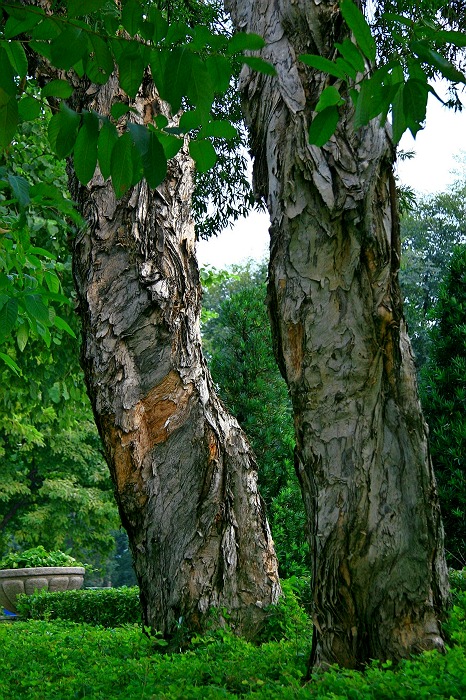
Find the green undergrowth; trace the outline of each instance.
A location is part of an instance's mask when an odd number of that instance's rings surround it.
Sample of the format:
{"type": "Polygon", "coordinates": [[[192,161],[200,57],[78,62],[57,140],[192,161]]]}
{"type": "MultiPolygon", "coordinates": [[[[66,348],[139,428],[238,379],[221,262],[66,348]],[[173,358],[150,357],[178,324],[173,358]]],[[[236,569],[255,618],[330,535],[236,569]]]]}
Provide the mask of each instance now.
{"type": "Polygon", "coordinates": [[[296,596],[288,586],[286,599],[269,618],[269,640],[257,645],[234,637],[228,629],[217,630],[194,639],[188,652],[166,655],[158,638],[152,639],[144,635],[136,624],[111,629],[80,623],[37,620],[0,624],[0,648],[2,652],[0,667],[0,698],[23,698],[27,700],[71,700],[75,698],[146,700],[186,700],[248,697],[264,700],[319,698],[366,700],[440,698],[459,700],[466,696],[466,591],[456,590],[454,604],[447,627],[451,640],[446,655],[430,652],[392,668],[389,664],[373,664],[364,672],[345,671],[335,667],[315,674],[309,683],[303,683],[311,641],[311,629],[308,618],[296,606],[296,596]]]}

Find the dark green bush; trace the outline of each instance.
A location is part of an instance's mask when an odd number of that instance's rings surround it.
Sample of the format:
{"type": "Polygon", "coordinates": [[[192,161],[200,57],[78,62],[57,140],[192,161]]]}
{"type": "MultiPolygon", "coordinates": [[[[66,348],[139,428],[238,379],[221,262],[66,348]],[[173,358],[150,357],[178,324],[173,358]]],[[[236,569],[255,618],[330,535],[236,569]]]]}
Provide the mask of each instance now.
{"type": "Polygon", "coordinates": [[[139,597],[139,589],[135,587],[123,587],[119,588],[107,588],[91,590],[73,590],[53,593],[45,591],[41,591],[29,596],[23,595],[18,597],[18,612],[24,619],[47,620],[54,620],[59,619],[68,621],[98,625],[109,628],[141,622],[141,611],[139,597]]]}

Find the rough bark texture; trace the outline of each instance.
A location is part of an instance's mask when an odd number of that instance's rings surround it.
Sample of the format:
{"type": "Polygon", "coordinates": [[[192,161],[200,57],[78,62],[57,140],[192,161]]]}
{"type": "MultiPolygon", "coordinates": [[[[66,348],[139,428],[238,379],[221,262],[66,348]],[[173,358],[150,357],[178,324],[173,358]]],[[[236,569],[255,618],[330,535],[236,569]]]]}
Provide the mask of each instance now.
{"type": "Polygon", "coordinates": [[[342,23],[336,3],[313,0],[227,0],[236,28],[264,35],[269,47],[262,54],[276,66],[278,77],[266,77],[246,71],[242,77],[242,93],[251,136],[256,191],[267,200],[271,221],[271,256],[269,274],[269,304],[278,361],[290,389],[294,408],[297,443],[296,462],[312,533],[315,643],[313,661],[355,667],[373,658],[396,659],[426,648],[444,648],[440,621],[449,591],[443,551],[443,535],[435,484],[428,451],[425,425],[418,401],[414,366],[403,319],[397,275],[399,260],[399,233],[396,196],[392,172],[393,150],[388,132],[374,123],[354,134],[351,109],[347,107],[335,137],[322,150],[309,145],[306,138],[312,112],[327,77],[296,62],[299,53],[317,53],[332,59],[334,41],[342,38],[342,23]]]}
{"type": "MultiPolygon", "coordinates": [[[[191,207],[193,164],[185,148],[169,165],[169,175],[156,192],[141,182],[117,202],[110,183],[97,174],[87,187],[80,186],[71,172],[72,192],[89,224],[75,243],[74,270],[83,327],[83,363],[87,384],[112,476],[122,521],[128,533],[143,604],[145,623],[170,637],[180,625],[192,630],[201,630],[210,607],[226,608],[238,633],[252,637],[264,619],[263,607],[275,601],[280,592],[273,544],[256,482],[256,466],[245,436],[216,397],[202,354],[199,324],[200,290],[191,207]]],[[[80,91],[81,105],[107,115],[119,88],[114,78],[107,86],[80,91]]],[[[133,104],[143,122],[144,114],[166,110],[148,82],[133,104]]]]}

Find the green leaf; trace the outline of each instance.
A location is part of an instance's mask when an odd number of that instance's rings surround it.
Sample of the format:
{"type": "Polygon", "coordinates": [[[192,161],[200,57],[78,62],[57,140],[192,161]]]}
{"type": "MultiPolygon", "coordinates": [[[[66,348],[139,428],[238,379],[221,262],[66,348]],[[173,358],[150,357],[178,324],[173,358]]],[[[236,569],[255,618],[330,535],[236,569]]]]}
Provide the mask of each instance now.
{"type": "Polygon", "coordinates": [[[26,323],[22,323],[19,327],[17,331],[16,338],[17,344],[20,352],[23,352],[27,344],[29,335],[29,329],[26,323]]]}
{"type": "Polygon", "coordinates": [[[329,74],[341,79],[346,80],[348,77],[344,70],[339,67],[333,62],[320,56],[311,54],[303,54],[299,56],[299,60],[308,65],[322,72],[329,73],[329,74]]]}
{"type": "Polygon", "coordinates": [[[88,49],[87,36],[85,32],[78,26],[68,25],[60,35],[52,41],[50,47],[52,64],[56,67],[67,71],[81,59],[88,49]]]}
{"type": "Polygon", "coordinates": [[[34,27],[43,19],[44,11],[42,8],[35,7],[33,8],[28,8],[28,10],[24,9],[24,12],[14,16],[10,15],[5,23],[4,35],[6,39],[10,39],[20,34],[28,32],[34,27]]]}
{"type": "Polygon", "coordinates": [[[41,93],[42,97],[56,97],[64,99],[68,99],[72,95],[73,91],[73,87],[65,80],[59,79],[54,79],[49,82],[41,89],[41,93]]]}
{"type": "Polygon", "coordinates": [[[347,62],[352,65],[357,72],[363,73],[365,69],[365,65],[363,56],[353,42],[349,39],[345,39],[342,43],[335,43],[335,46],[339,51],[345,60],[347,62]]]}
{"type": "Polygon", "coordinates": [[[432,49],[425,43],[418,41],[411,41],[408,47],[422,60],[441,72],[444,77],[454,83],[463,82],[461,83],[466,83],[466,76],[455,68],[453,65],[437,52],[432,49]]]}
{"type": "Polygon", "coordinates": [[[99,132],[99,121],[97,116],[91,112],[87,112],[82,115],[82,124],[77,136],[73,155],[74,167],[76,175],[81,183],[85,185],[90,181],[94,174],[97,162],[98,149],[97,151],[99,132]]]}
{"type": "Polygon", "coordinates": [[[388,74],[385,68],[382,69],[376,70],[371,78],[362,81],[360,91],[357,99],[354,124],[356,129],[367,124],[378,115],[388,110],[390,103],[401,84],[384,86],[384,82],[388,74]]]}
{"type": "Polygon", "coordinates": [[[119,71],[120,85],[129,97],[134,98],[136,95],[142,82],[145,66],[141,51],[140,46],[135,40],[131,42],[126,42],[125,48],[117,59],[119,71]]]}
{"type": "Polygon", "coordinates": [[[18,101],[14,98],[5,103],[0,105],[0,149],[6,148],[10,143],[17,129],[19,113],[18,112],[18,101]]]}
{"type": "Polygon", "coordinates": [[[22,299],[26,312],[30,318],[44,326],[49,326],[50,324],[49,308],[44,304],[43,299],[39,294],[26,294],[22,299]]]}
{"type": "Polygon", "coordinates": [[[99,166],[102,176],[106,180],[111,175],[111,157],[113,148],[118,139],[118,133],[116,127],[108,120],[104,120],[100,130],[97,146],[99,166]]]}
{"type": "Polygon", "coordinates": [[[196,140],[190,142],[189,147],[190,155],[195,161],[198,172],[202,173],[206,172],[214,166],[217,160],[217,156],[213,146],[209,140],[196,140]]]}
{"type": "Polygon", "coordinates": [[[376,57],[376,45],[369,26],[359,8],[350,0],[342,0],[340,4],[340,9],[344,19],[353,33],[358,45],[362,52],[370,61],[374,61],[376,57]]]}
{"type": "Polygon", "coordinates": [[[183,146],[183,139],[169,134],[159,132],[157,136],[160,143],[164,151],[165,157],[167,161],[175,156],[183,146]]]}
{"type": "Polygon", "coordinates": [[[124,27],[131,36],[133,36],[138,33],[139,27],[142,22],[142,8],[138,0],[128,0],[124,3],[121,20],[124,27]]]}
{"type": "Polygon", "coordinates": [[[339,92],[334,85],[325,88],[321,94],[320,98],[315,108],[315,111],[320,112],[326,108],[330,106],[342,104],[345,101],[343,101],[339,92]]]}
{"type": "Polygon", "coordinates": [[[49,122],[48,131],[49,140],[52,148],[59,158],[63,158],[70,154],[73,149],[76,139],[77,133],[80,123],[80,115],[69,108],[63,101],[60,106],[60,112],[54,115],[49,122]]]}
{"type": "Polygon", "coordinates": [[[36,99],[28,95],[23,96],[18,105],[19,114],[20,118],[24,121],[34,121],[40,116],[41,112],[41,106],[40,102],[36,99]]]}
{"type": "Polygon", "coordinates": [[[131,111],[131,107],[126,104],[118,102],[112,105],[110,113],[112,117],[116,120],[120,119],[124,115],[131,111]]]}
{"type": "Polygon", "coordinates": [[[2,352],[0,352],[0,359],[11,369],[19,376],[21,376],[22,372],[20,368],[14,360],[6,354],[2,352]]]}
{"type": "Polygon", "coordinates": [[[16,95],[17,87],[15,80],[15,73],[13,67],[12,67],[7,53],[4,48],[0,44],[0,105],[5,104],[13,97],[16,95]]]}
{"type": "Polygon", "coordinates": [[[53,323],[53,325],[59,329],[64,331],[70,335],[71,337],[76,338],[76,334],[75,333],[68,324],[65,320],[58,316],[55,316],[53,323]]]}
{"type": "Polygon", "coordinates": [[[30,186],[27,180],[20,176],[9,174],[8,176],[8,180],[14,194],[21,208],[23,208],[30,204],[30,186]]]}
{"type": "Polygon", "coordinates": [[[112,73],[114,69],[114,60],[106,42],[99,36],[92,33],[89,37],[89,41],[92,52],[91,57],[85,59],[85,71],[91,81],[97,84],[105,84],[112,73]]]}
{"type": "Polygon", "coordinates": [[[129,123],[128,126],[133,141],[140,155],[143,168],[144,177],[151,188],[156,188],[165,179],[167,172],[167,162],[163,148],[155,132],[150,130],[143,126],[129,123]]]}
{"type": "Polygon", "coordinates": [[[18,314],[18,299],[10,297],[0,310],[0,343],[2,343],[10,334],[15,325],[18,314]]]}
{"type": "Polygon", "coordinates": [[[26,54],[21,42],[17,41],[13,42],[2,42],[2,46],[5,48],[9,61],[15,72],[20,78],[24,78],[27,73],[28,64],[26,54]]]}
{"type": "Polygon", "coordinates": [[[242,57],[242,62],[244,63],[254,70],[261,73],[268,75],[276,75],[276,70],[273,65],[266,61],[260,58],[256,57],[242,57]]]}
{"type": "Polygon", "coordinates": [[[107,4],[108,0],[68,0],[67,6],[68,8],[68,17],[73,18],[83,16],[91,14],[95,12],[107,4]]]}
{"type": "Polygon", "coordinates": [[[327,107],[313,118],[309,130],[309,142],[314,145],[321,147],[328,141],[335,131],[339,120],[339,113],[336,105],[327,107]]]}
{"type": "Polygon", "coordinates": [[[425,121],[428,93],[429,92],[427,82],[409,78],[406,82],[403,89],[403,110],[407,125],[414,137],[418,131],[422,128],[421,124],[425,121]]]}
{"type": "Polygon", "coordinates": [[[206,111],[210,111],[214,97],[214,91],[211,82],[209,73],[206,64],[197,55],[192,55],[191,62],[191,73],[190,78],[187,82],[186,87],[186,95],[193,104],[199,109],[206,111]]]}
{"type": "Polygon", "coordinates": [[[458,31],[445,31],[441,30],[435,32],[435,42],[446,44],[450,43],[458,47],[462,48],[466,47],[466,33],[458,31]]]}
{"type": "Polygon", "coordinates": [[[130,134],[126,131],[118,140],[114,145],[111,154],[110,171],[113,187],[117,198],[122,197],[126,191],[130,188],[133,182],[133,166],[132,151],[134,148],[130,134]]]}
{"type": "Polygon", "coordinates": [[[403,96],[404,90],[404,85],[403,83],[392,100],[392,138],[395,145],[399,142],[403,134],[406,130],[408,128],[406,118],[404,112],[404,100],[403,96]]]}
{"type": "Polygon", "coordinates": [[[179,123],[179,128],[182,133],[186,133],[201,126],[206,121],[206,117],[205,112],[200,110],[195,109],[185,111],[181,116],[179,123]]]}
{"type": "Polygon", "coordinates": [[[151,37],[147,37],[148,39],[151,38],[153,43],[156,44],[160,43],[165,37],[167,33],[169,25],[162,13],[157,7],[151,6],[149,9],[149,22],[153,28],[151,37]]]}
{"type": "MultiPolygon", "coordinates": [[[[162,87],[161,97],[170,103],[173,113],[178,112],[181,106],[182,97],[186,95],[191,77],[191,71],[193,55],[189,49],[185,47],[177,47],[169,52],[166,60],[164,81],[162,87]]],[[[153,65],[151,61],[151,70],[153,65]]]]}
{"type": "Polygon", "coordinates": [[[251,51],[263,49],[266,44],[263,38],[256,34],[252,33],[238,32],[232,37],[228,43],[228,47],[227,51],[230,55],[247,50],[251,51]]]}
{"type": "Polygon", "coordinates": [[[206,58],[205,63],[210,76],[213,92],[220,94],[224,94],[228,89],[231,81],[232,73],[232,67],[230,62],[222,55],[211,55],[206,58]]]}
{"type": "Polygon", "coordinates": [[[236,138],[238,135],[238,131],[228,120],[215,120],[207,123],[202,129],[199,135],[200,138],[207,137],[215,137],[222,138],[227,140],[236,138]]]}

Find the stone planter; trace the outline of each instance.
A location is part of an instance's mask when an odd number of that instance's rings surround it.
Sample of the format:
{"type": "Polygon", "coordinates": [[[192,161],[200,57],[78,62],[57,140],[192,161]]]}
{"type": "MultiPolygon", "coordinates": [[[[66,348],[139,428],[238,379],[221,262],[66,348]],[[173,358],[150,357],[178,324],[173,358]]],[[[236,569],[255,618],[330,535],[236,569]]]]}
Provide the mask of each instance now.
{"type": "Polygon", "coordinates": [[[44,589],[51,592],[62,591],[81,588],[84,578],[85,569],[81,567],[36,567],[32,568],[4,569],[0,571],[0,608],[4,608],[13,613],[17,613],[16,604],[16,595],[23,593],[30,595],[36,590],[44,589]]]}

